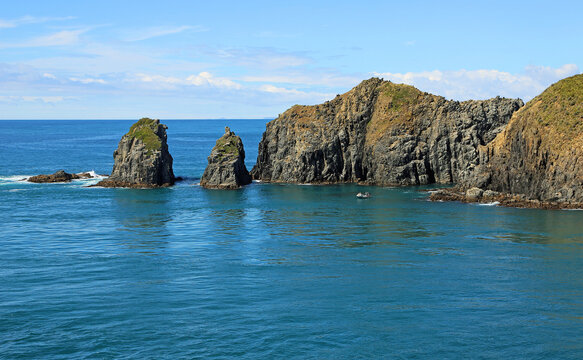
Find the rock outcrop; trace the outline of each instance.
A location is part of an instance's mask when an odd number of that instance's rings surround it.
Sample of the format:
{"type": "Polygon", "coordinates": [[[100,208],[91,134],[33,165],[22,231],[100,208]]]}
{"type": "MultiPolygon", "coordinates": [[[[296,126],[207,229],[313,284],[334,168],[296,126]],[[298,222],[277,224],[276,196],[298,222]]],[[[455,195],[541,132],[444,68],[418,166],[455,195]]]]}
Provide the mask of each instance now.
{"type": "Polygon", "coordinates": [[[527,204],[535,204],[528,207],[583,207],[583,75],[575,75],[555,83],[529,102],[513,116],[506,128],[490,143],[480,149],[480,164],[471,175],[462,182],[459,187],[451,190],[455,194],[474,187],[498,192],[503,199],[520,199],[527,204]]]}
{"type": "Polygon", "coordinates": [[[173,159],[168,150],[166,130],[167,126],[162,124],[156,119],[143,118],[131,126],[129,132],[122,137],[114,154],[114,165],[110,177],[94,185],[104,187],[132,187],[136,188],[169,186],[175,183],[175,179],[172,168],[173,159]]]}
{"type": "Polygon", "coordinates": [[[522,100],[501,98],[479,101],[449,101],[442,97],[422,92],[411,86],[391,83],[375,77],[363,82],[348,92],[320,105],[310,106],[294,106],[268,124],[259,147],[257,162],[251,173],[253,178],[271,182],[326,183],[359,182],[377,185],[414,185],[434,183],[454,183],[463,180],[478,163],[478,147],[487,144],[502,130],[512,116],[523,104],[522,100]]]}
{"type": "Polygon", "coordinates": [[[206,188],[223,189],[237,189],[244,185],[251,183],[251,177],[244,163],[245,155],[243,144],[239,137],[226,126],[224,135],[217,140],[208,159],[208,164],[201,179],[200,185],[206,188]]]}
{"type": "Polygon", "coordinates": [[[89,173],[84,173],[74,174],[68,173],[63,170],[59,170],[53,174],[42,174],[30,177],[27,181],[35,183],[46,183],[65,182],[69,182],[75,179],[86,179],[94,177],[89,173]]]}

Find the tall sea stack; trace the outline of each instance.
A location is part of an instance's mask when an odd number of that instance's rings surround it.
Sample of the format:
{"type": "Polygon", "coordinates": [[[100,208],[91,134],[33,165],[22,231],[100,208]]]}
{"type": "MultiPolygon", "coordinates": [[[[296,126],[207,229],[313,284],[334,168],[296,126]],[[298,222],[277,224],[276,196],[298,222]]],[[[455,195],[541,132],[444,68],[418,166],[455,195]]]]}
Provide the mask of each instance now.
{"type": "Polygon", "coordinates": [[[200,185],[206,188],[221,189],[237,189],[244,185],[251,183],[251,177],[244,163],[245,155],[243,144],[239,137],[226,126],[224,135],[217,140],[208,159],[208,164],[201,179],[200,185]]]}
{"type": "Polygon", "coordinates": [[[143,118],[131,126],[129,132],[122,137],[114,154],[114,165],[110,177],[100,182],[95,186],[110,187],[131,187],[135,188],[171,186],[175,180],[172,168],[173,159],[168,150],[167,141],[166,126],[156,119],[143,118]]]}
{"type": "Polygon", "coordinates": [[[520,99],[495,98],[481,101],[449,101],[442,97],[422,92],[411,86],[391,83],[375,77],[363,82],[351,90],[323,104],[312,106],[294,106],[269,123],[259,145],[257,162],[251,173],[254,179],[273,182],[312,183],[329,183],[358,182],[376,185],[414,185],[436,183],[454,183],[463,180],[478,163],[478,147],[487,144],[500,132],[523,103],[520,99]]]}

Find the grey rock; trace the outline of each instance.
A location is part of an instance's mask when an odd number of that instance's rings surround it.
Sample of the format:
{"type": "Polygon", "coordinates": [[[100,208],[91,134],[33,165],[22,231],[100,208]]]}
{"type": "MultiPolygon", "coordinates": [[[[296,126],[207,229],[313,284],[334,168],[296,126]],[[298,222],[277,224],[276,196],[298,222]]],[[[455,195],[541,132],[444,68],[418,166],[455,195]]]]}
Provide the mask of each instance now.
{"type": "Polygon", "coordinates": [[[487,199],[492,199],[500,195],[501,194],[497,192],[492,190],[485,190],[483,193],[482,198],[487,199]]]}
{"type": "Polygon", "coordinates": [[[160,187],[173,185],[175,181],[172,166],[173,160],[168,150],[166,130],[167,126],[162,124],[156,119],[142,118],[131,127],[129,132],[122,137],[114,154],[114,165],[110,177],[100,182],[95,186],[110,187],[160,187]]]}
{"type": "Polygon", "coordinates": [[[80,175],[67,173],[63,170],[60,170],[52,174],[42,174],[30,177],[27,181],[35,183],[44,183],[65,182],[69,182],[74,179],[80,179],[81,177],[80,175]]]}
{"type": "Polygon", "coordinates": [[[467,201],[477,201],[481,199],[483,195],[484,192],[485,191],[479,188],[475,187],[467,190],[465,194],[465,197],[467,201]]]}
{"type": "Polygon", "coordinates": [[[417,185],[435,183],[455,183],[467,177],[480,162],[478,149],[492,140],[505,126],[513,113],[524,105],[520,99],[495,98],[490,100],[457,102],[419,91],[412,86],[396,84],[376,78],[372,78],[363,82],[348,92],[320,105],[310,106],[294,106],[269,123],[259,145],[257,162],[251,173],[253,178],[271,182],[326,183],[361,182],[376,185],[417,185]]]}
{"type": "Polygon", "coordinates": [[[226,126],[224,135],[217,140],[208,159],[208,164],[201,179],[200,185],[206,188],[221,189],[237,189],[244,185],[251,183],[251,177],[244,163],[245,155],[243,144],[239,137],[226,126]]]}
{"type": "Polygon", "coordinates": [[[514,114],[507,127],[488,145],[479,149],[480,155],[480,163],[472,174],[464,179],[460,185],[467,189],[476,186],[511,196],[519,202],[527,200],[544,208],[556,206],[579,207],[583,206],[583,150],[581,136],[583,128],[583,75],[575,75],[553,84],[542,93],[531,100],[518,112],[514,114]]]}

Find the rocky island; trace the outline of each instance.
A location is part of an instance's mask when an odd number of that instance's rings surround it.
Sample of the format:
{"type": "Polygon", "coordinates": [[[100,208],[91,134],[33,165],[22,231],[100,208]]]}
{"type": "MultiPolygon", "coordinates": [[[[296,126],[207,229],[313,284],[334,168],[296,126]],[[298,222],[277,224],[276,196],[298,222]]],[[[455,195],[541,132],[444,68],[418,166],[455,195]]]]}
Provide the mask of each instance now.
{"type": "Polygon", "coordinates": [[[208,164],[200,181],[200,185],[206,188],[219,189],[237,189],[244,185],[251,183],[251,177],[244,163],[245,155],[243,144],[239,137],[226,126],[224,135],[217,140],[208,159],[208,164]]]}
{"type": "Polygon", "coordinates": [[[490,143],[480,148],[479,164],[470,175],[456,187],[439,191],[431,196],[433,200],[456,200],[468,202],[483,202],[498,201],[503,205],[525,207],[556,208],[583,208],[583,75],[575,75],[555,83],[529,102],[513,116],[506,128],[490,143]]]}
{"type": "Polygon", "coordinates": [[[442,97],[419,91],[410,85],[396,84],[376,78],[372,78],[363,82],[348,92],[320,105],[310,106],[294,106],[269,123],[259,145],[257,161],[251,172],[253,178],[268,182],[313,183],[343,183],[356,182],[374,185],[415,185],[436,183],[445,184],[462,182],[479,162],[478,148],[488,143],[502,131],[514,113],[524,105],[520,99],[495,98],[481,101],[449,101],[442,97]]]}
{"type": "Polygon", "coordinates": [[[114,154],[114,165],[111,175],[94,186],[109,187],[120,187],[143,188],[161,187],[173,185],[175,181],[172,166],[173,160],[168,150],[166,130],[168,126],[161,124],[158,119],[142,118],[130,127],[129,132],[122,137],[114,154]]]}
{"type": "Polygon", "coordinates": [[[89,172],[74,174],[76,173],[68,173],[63,170],[60,170],[52,174],[42,174],[31,177],[25,180],[35,183],[46,183],[65,182],[69,182],[73,180],[80,179],[85,179],[94,178],[89,172]]]}

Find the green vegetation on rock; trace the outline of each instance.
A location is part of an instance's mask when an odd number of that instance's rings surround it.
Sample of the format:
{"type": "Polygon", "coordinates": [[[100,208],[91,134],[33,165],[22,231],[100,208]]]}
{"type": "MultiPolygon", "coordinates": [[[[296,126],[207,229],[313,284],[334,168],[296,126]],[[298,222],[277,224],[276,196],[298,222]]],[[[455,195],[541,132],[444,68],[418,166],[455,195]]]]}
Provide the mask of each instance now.
{"type": "Polygon", "coordinates": [[[575,137],[583,133],[583,75],[577,75],[564,79],[550,86],[549,88],[529,102],[522,113],[532,113],[541,125],[553,128],[557,133],[562,135],[568,139],[575,137]]]}
{"type": "Polygon", "coordinates": [[[387,81],[382,86],[379,93],[383,96],[391,98],[391,105],[394,110],[399,110],[402,106],[406,106],[412,104],[417,100],[418,96],[422,94],[419,90],[412,86],[403,84],[395,84],[391,82],[387,81]]]}
{"type": "Polygon", "coordinates": [[[239,155],[239,151],[237,146],[237,142],[238,138],[235,136],[223,136],[216,141],[216,146],[219,152],[219,158],[230,156],[235,156],[235,157],[239,155]]]}
{"type": "Polygon", "coordinates": [[[139,120],[139,121],[132,125],[127,135],[131,137],[136,138],[142,141],[145,147],[148,151],[149,156],[153,151],[157,151],[161,149],[161,141],[156,132],[160,123],[156,120],[148,118],[143,118],[139,120]]]}

